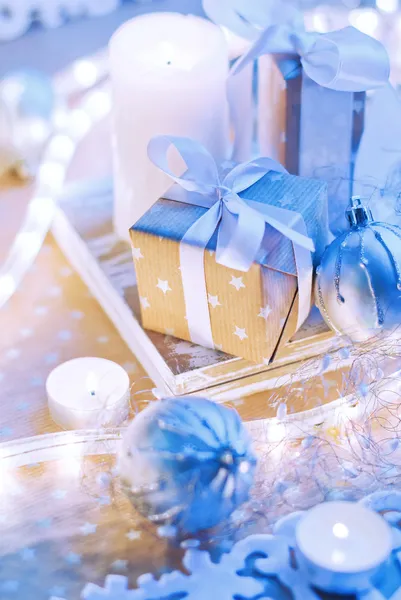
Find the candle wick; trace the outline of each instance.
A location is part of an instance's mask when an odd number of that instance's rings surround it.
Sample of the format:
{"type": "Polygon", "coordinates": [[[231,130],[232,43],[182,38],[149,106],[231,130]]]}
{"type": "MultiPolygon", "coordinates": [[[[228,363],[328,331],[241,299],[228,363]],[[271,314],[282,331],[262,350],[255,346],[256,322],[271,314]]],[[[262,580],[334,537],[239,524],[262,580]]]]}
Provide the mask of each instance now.
{"type": "Polygon", "coordinates": [[[96,394],[95,390],[91,390],[90,393],[91,396],[95,396],[96,394]]]}
{"type": "Polygon", "coordinates": [[[172,64],[170,59],[168,62],[167,60],[167,65],[171,65],[172,64]]]}

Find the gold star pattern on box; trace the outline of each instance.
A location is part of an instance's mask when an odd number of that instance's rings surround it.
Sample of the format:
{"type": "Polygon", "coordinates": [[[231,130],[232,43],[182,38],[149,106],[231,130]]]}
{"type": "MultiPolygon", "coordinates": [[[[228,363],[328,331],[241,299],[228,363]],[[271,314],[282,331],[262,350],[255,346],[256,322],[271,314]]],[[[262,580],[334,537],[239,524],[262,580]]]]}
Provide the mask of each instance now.
{"type": "MultiPolygon", "coordinates": [[[[280,272],[253,264],[248,272],[233,271],[217,263],[214,252],[206,251],[204,255],[208,307],[215,348],[236,356],[252,356],[255,362],[262,363],[264,357],[270,357],[287,318],[288,298],[295,295],[297,287],[296,277],[289,277],[280,272]]],[[[166,238],[154,245],[155,237],[136,231],[134,235],[136,252],[142,256],[141,260],[134,260],[141,295],[142,320],[145,328],[176,336],[185,340],[190,340],[179,259],[179,244],[166,238]]]]}

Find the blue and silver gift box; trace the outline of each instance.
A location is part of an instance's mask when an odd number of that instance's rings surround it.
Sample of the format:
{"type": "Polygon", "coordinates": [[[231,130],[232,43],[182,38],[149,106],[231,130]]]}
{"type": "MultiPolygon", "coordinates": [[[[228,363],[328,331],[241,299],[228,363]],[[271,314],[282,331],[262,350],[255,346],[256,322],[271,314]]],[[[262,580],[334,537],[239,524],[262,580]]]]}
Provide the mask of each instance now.
{"type": "Polygon", "coordinates": [[[262,153],[279,160],[293,174],[324,179],[329,182],[329,223],[332,231],[336,236],[346,228],[345,211],[352,193],[355,161],[364,126],[366,92],[388,84],[389,72],[389,59],[381,43],[351,27],[324,34],[309,33],[286,25],[274,25],[267,28],[245,56],[240,59],[231,73],[234,77],[248,64],[258,58],[259,86],[258,96],[259,138],[262,153]]]}
{"type": "Polygon", "coordinates": [[[258,159],[224,171],[217,168],[212,157],[193,140],[163,136],[153,139],[148,151],[153,161],[177,182],[130,230],[141,305],[142,323],[145,328],[180,338],[261,364],[270,362],[279,348],[287,342],[306,318],[310,310],[313,263],[318,262],[327,242],[327,187],[324,182],[289,175],[282,166],[269,159],[258,159]],[[168,169],[166,155],[171,143],[179,150],[189,168],[184,177],[175,177],[168,169]]]}

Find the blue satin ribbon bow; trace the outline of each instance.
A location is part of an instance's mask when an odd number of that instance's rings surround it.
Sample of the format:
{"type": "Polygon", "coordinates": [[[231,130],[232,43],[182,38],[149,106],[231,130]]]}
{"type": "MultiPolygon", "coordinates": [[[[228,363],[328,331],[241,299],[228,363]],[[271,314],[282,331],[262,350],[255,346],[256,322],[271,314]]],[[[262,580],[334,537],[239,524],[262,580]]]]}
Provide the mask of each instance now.
{"type": "Polygon", "coordinates": [[[268,158],[260,158],[236,166],[222,177],[214,159],[201,144],[192,139],[170,136],[157,136],[151,140],[148,146],[148,154],[151,161],[178,184],[165,197],[169,199],[203,207],[208,209],[188,230],[183,237],[180,246],[181,273],[189,328],[192,341],[213,348],[213,343],[208,308],[203,252],[217,229],[216,262],[234,270],[248,271],[256,258],[264,240],[266,223],[292,241],[299,280],[299,320],[306,318],[310,307],[311,290],[313,241],[309,238],[302,215],[297,212],[241,198],[238,194],[253,185],[269,172],[287,173],[278,162],[268,158]],[[170,146],[175,147],[188,167],[184,176],[178,177],[170,170],[167,157],[170,146]]]}
{"type": "Polygon", "coordinates": [[[239,35],[248,38],[254,42],[247,53],[234,64],[231,74],[234,75],[239,72],[248,64],[264,54],[297,54],[307,76],[320,85],[334,90],[356,92],[378,88],[388,83],[390,71],[389,57],[383,45],[378,41],[351,26],[335,31],[323,34],[305,31],[301,13],[282,2],[270,2],[266,0],[202,0],[205,11],[212,20],[239,35]]]}
{"type": "Polygon", "coordinates": [[[304,71],[308,77],[321,86],[338,91],[358,92],[378,88],[388,83],[390,71],[390,65],[388,55],[382,44],[351,26],[325,34],[309,33],[302,31],[294,31],[290,25],[275,25],[267,28],[260,36],[245,55],[236,62],[232,70],[232,75],[238,73],[248,64],[264,54],[289,53],[298,55],[304,71]]]}
{"type": "Polygon", "coordinates": [[[190,192],[196,192],[196,195],[188,194],[183,201],[177,191],[174,199],[206,208],[209,210],[195,222],[186,233],[181,242],[205,247],[217,229],[218,233],[216,252],[216,261],[220,264],[236,270],[247,271],[255,260],[264,238],[266,223],[296,244],[313,252],[314,248],[313,241],[307,236],[292,228],[293,223],[302,219],[300,213],[240,198],[238,194],[247,189],[271,171],[282,173],[287,173],[284,167],[271,158],[259,158],[236,166],[221,179],[218,167],[214,159],[204,147],[195,140],[171,136],[155,136],[148,145],[148,154],[153,163],[183,188],[190,192]],[[183,177],[177,177],[168,166],[167,154],[170,146],[174,146],[189,168],[183,177]]]}

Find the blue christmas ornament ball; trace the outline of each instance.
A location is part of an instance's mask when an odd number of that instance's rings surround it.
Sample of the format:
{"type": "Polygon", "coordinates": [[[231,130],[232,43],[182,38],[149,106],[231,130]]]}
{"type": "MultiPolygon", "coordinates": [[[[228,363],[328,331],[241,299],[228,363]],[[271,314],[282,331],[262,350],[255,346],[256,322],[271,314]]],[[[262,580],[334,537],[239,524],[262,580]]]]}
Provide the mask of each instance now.
{"type": "Polygon", "coordinates": [[[119,459],[119,472],[125,490],[133,504],[141,514],[157,524],[172,524],[182,533],[192,533],[213,527],[227,519],[237,506],[246,501],[253,482],[256,460],[252,452],[250,439],[236,411],[203,398],[189,397],[163,399],[152,403],[143,411],[137,415],[124,436],[122,448],[119,459]]]}
{"type": "Polygon", "coordinates": [[[334,240],[326,249],[316,273],[315,290],[315,299],[323,317],[329,326],[337,333],[346,335],[356,342],[364,341],[383,332],[391,332],[401,324],[401,228],[391,224],[374,221],[371,212],[362,202],[359,197],[353,197],[350,209],[346,212],[351,225],[350,229],[334,240]]]}

